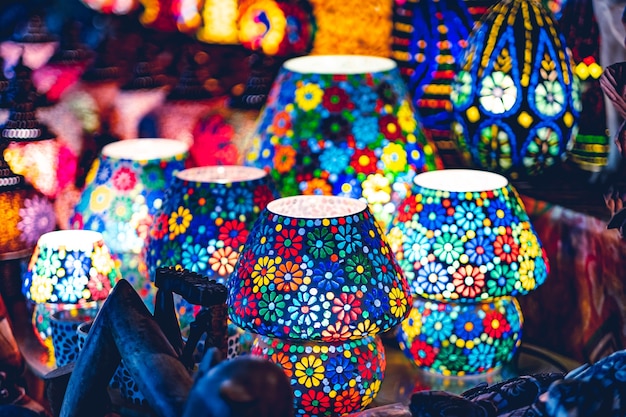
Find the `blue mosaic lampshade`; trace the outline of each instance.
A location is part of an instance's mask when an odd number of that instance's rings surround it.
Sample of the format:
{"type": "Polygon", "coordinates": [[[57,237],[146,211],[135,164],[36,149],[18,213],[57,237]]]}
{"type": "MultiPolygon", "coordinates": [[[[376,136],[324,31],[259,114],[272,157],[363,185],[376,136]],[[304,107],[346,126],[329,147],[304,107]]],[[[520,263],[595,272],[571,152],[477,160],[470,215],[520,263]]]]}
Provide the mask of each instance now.
{"type": "MultiPolygon", "coordinates": [[[[155,223],[151,229],[146,258],[150,276],[154,277],[157,268],[166,266],[183,268],[221,282],[225,282],[234,269],[244,244],[255,221],[268,203],[278,197],[268,174],[259,168],[239,166],[208,166],[186,169],[176,174],[167,193],[161,210],[156,214],[155,223]]],[[[193,315],[199,310],[199,306],[193,306],[180,297],[177,301],[177,310],[180,323],[183,328],[193,320],[193,315]]]]}
{"type": "Polygon", "coordinates": [[[37,303],[83,304],[88,302],[105,300],[120,276],[120,274],[100,233],[86,230],[63,230],[45,233],[39,239],[24,276],[23,291],[27,299],[37,303]]]}
{"type": "Polygon", "coordinates": [[[517,192],[502,175],[485,171],[461,169],[451,169],[420,174],[416,179],[416,192],[403,202],[388,234],[389,241],[397,259],[407,278],[413,294],[425,298],[442,301],[471,302],[490,300],[507,295],[515,296],[529,293],[544,282],[548,274],[548,260],[517,192]]]}
{"type": "Polygon", "coordinates": [[[541,3],[534,0],[503,0],[496,4],[474,28],[468,39],[468,46],[459,61],[459,67],[453,83],[451,96],[454,115],[452,130],[461,151],[473,166],[502,173],[512,178],[521,177],[534,178],[558,165],[565,153],[567,144],[575,131],[575,126],[581,110],[580,92],[577,78],[572,70],[572,61],[563,38],[552,16],[541,3]]]}
{"type": "Polygon", "coordinates": [[[245,164],[264,168],[270,172],[281,196],[320,194],[360,198],[368,202],[376,219],[386,226],[397,205],[409,193],[412,179],[418,172],[443,168],[435,147],[423,133],[405,85],[395,62],[387,58],[351,55],[310,56],[288,59],[278,74],[251,138],[251,147],[246,151],[245,164]]]}
{"type": "Polygon", "coordinates": [[[364,202],[350,198],[334,196],[292,196],[271,201],[258,218],[247,239],[235,270],[228,280],[229,296],[227,301],[231,320],[241,328],[274,338],[334,342],[357,339],[383,332],[400,323],[408,313],[411,303],[407,283],[376,221],[364,202]]]}

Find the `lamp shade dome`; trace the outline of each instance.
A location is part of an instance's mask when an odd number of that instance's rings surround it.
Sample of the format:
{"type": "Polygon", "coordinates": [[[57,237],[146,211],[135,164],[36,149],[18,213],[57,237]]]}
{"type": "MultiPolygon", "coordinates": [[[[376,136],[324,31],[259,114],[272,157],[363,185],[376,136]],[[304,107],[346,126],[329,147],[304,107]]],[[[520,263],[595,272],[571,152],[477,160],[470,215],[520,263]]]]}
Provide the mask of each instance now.
{"type": "Polygon", "coordinates": [[[36,303],[52,303],[77,304],[103,300],[108,297],[110,291],[121,276],[102,237],[99,232],[84,230],[61,230],[43,234],[39,239],[24,277],[23,288],[26,297],[36,303]]]}
{"type": "Polygon", "coordinates": [[[375,335],[390,329],[404,319],[411,304],[407,283],[376,221],[364,202],[355,199],[333,196],[293,196],[271,201],[257,220],[245,244],[236,268],[228,280],[229,295],[228,300],[230,319],[238,326],[256,333],[284,339],[317,340],[335,342],[375,335]]]}
{"type": "Polygon", "coordinates": [[[188,155],[188,146],[182,142],[169,139],[153,138],[124,140],[112,143],[104,147],[100,156],[92,166],[86,180],[86,185],[70,219],[73,228],[94,230],[102,233],[112,252],[140,254],[143,249],[156,212],[162,205],[166,187],[175,173],[184,169],[185,160],[188,155]]]}
{"type": "Polygon", "coordinates": [[[551,14],[536,0],[503,0],[496,4],[474,28],[468,39],[468,46],[459,63],[459,69],[453,82],[451,96],[454,114],[452,129],[461,150],[476,167],[499,172],[512,177],[523,176],[533,177],[540,175],[559,163],[566,150],[566,146],[574,131],[581,107],[578,81],[572,70],[571,59],[564,40],[551,14]]]}
{"type": "Polygon", "coordinates": [[[313,194],[337,195],[363,199],[368,202],[377,219],[386,225],[400,200],[408,194],[412,179],[417,173],[443,167],[434,145],[424,136],[396,63],[390,59],[370,56],[346,55],[309,56],[286,60],[275,81],[251,139],[251,147],[246,153],[245,164],[267,169],[275,180],[280,195],[313,194]]]}

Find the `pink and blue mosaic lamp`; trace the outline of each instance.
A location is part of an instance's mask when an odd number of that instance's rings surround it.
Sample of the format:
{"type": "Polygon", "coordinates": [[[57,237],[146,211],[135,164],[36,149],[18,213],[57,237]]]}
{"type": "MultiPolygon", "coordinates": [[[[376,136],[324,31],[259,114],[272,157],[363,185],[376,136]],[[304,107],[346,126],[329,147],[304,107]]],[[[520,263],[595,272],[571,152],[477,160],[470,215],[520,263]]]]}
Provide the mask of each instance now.
{"type": "Polygon", "coordinates": [[[385,367],[384,351],[378,335],[401,323],[407,315],[412,301],[406,280],[392,253],[384,235],[365,202],[356,199],[336,196],[301,196],[284,197],[270,202],[258,218],[247,239],[235,270],[228,280],[229,295],[228,302],[230,318],[236,325],[259,335],[252,353],[271,359],[282,366],[292,383],[295,395],[295,407],[298,416],[327,416],[355,412],[369,404],[379,390],[385,367]]]}
{"type": "Polygon", "coordinates": [[[404,352],[420,367],[446,375],[463,375],[484,373],[498,368],[511,360],[521,340],[522,318],[520,307],[514,297],[527,294],[543,283],[548,276],[548,260],[517,192],[502,175],[484,171],[451,169],[420,174],[416,178],[416,192],[402,203],[388,235],[392,249],[409,282],[411,292],[416,296],[410,318],[402,324],[398,336],[404,352]]]}

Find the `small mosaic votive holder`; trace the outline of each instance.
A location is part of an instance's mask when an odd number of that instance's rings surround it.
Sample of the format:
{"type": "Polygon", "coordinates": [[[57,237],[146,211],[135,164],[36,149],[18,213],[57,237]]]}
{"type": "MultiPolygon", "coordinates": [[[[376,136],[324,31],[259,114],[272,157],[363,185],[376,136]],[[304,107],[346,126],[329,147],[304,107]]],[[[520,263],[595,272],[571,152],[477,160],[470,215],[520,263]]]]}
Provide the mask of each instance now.
{"type": "Polygon", "coordinates": [[[97,308],[78,308],[80,309],[62,310],[52,313],[50,317],[50,321],[52,344],[54,348],[54,355],[57,367],[64,366],[75,361],[80,350],[79,339],[77,332],[78,327],[83,323],[91,322],[98,312],[97,308]]]}

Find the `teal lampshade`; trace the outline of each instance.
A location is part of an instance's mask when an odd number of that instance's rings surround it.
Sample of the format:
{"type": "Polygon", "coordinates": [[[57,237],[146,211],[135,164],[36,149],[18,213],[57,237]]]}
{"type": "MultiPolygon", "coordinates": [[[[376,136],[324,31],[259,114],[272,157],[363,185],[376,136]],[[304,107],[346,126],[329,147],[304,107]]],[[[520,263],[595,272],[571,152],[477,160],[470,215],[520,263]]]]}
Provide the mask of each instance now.
{"type": "Polygon", "coordinates": [[[319,343],[302,341],[288,341],[261,336],[256,339],[252,349],[252,355],[259,356],[279,365],[284,371],[290,380],[293,391],[296,416],[307,417],[320,416],[339,416],[359,411],[369,405],[379,392],[386,368],[386,361],[383,344],[380,338],[371,336],[334,344],[319,343]]]}
{"type": "Polygon", "coordinates": [[[502,173],[511,177],[537,177],[558,164],[565,153],[567,145],[574,131],[581,107],[578,80],[572,70],[571,59],[564,40],[551,14],[536,0],[503,0],[492,7],[490,11],[474,28],[468,39],[468,46],[459,62],[459,67],[453,83],[451,96],[454,115],[452,129],[459,146],[468,161],[476,167],[502,173]]]}
{"type": "Polygon", "coordinates": [[[228,280],[229,295],[228,302],[230,319],[241,328],[271,337],[289,339],[334,342],[356,339],[381,333],[400,323],[408,312],[411,302],[406,281],[376,221],[365,203],[356,199],[334,196],[292,196],[271,201],[255,223],[247,239],[235,270],[228,280]]]}
{"type": "Polygon", "coordinates": [[[106,145],[88,174],[85,187],[70,220],[73,228],[81,228],[101,232],[113,253],[129,253],[140,254],[143,248],[156,212],[162,205],[166,187],[170,182],[176,172],[183,170],[188,153],[188,147],[183,142],[167,139],[130,139],[116,142],[106,145]]]}
{"type": "Polygon", "coordinates": [[[270,172],[281,196],[320,194],[360,198],[368,202],[376,219],[386,226],[400,201],[410,192],[412,178],[419,172],[442,168],[442,163],[434,146],[421,131],[420,124],[396,64],[391,59],[368,56],[347,55],[315,56],[311,55],[287,60],[279,72],[251,138],[251,147],[245,154],[245,164],[264,168],[270,172]]]}
{"type": "Polygon", "coordinates": [[[486,171],[459,169],[452,169],[419,174],[415,181],[416,192],[402,203],[388,235],[392,249],[409,282],[411,290],[415,295],[434,300],[464,302],[484,301],[507,295],[517,296],[529,293],[544,282],[548,274],[548,260],[523,205],[516,191],[504,176],[486,171]]]}
{"type": "Polygon", "coordinates": [[[398,329],[397,334],[400,347],[405,354],[418,368],[443,375],[465,376],[495,371],[512,360],[521,342],[522,330],[522,316],[520,306],[514,297],[502,297],[491,301],[465,304],[438,302],[416,297],[410,315],[398,329]]]}
{"type": "MultiPolygon", "coordinates": [[[[157,268],[166,266],[183,268],[221,282],[225,282],[234,269],[243,245],[254,223],[267,204],[277,196],[268,174],[261,169],[241,166],[211,166],[186,169],[175,174],[161,210],[157,213],[154,225],[151,229],[146,258],[150,276],[154,277],[157,268]]],[[[199,310],[199,306],[193,306],[182,298],[176,303],[180,323],[183,328],[193,320],[193,314],[199,310]]]]}

